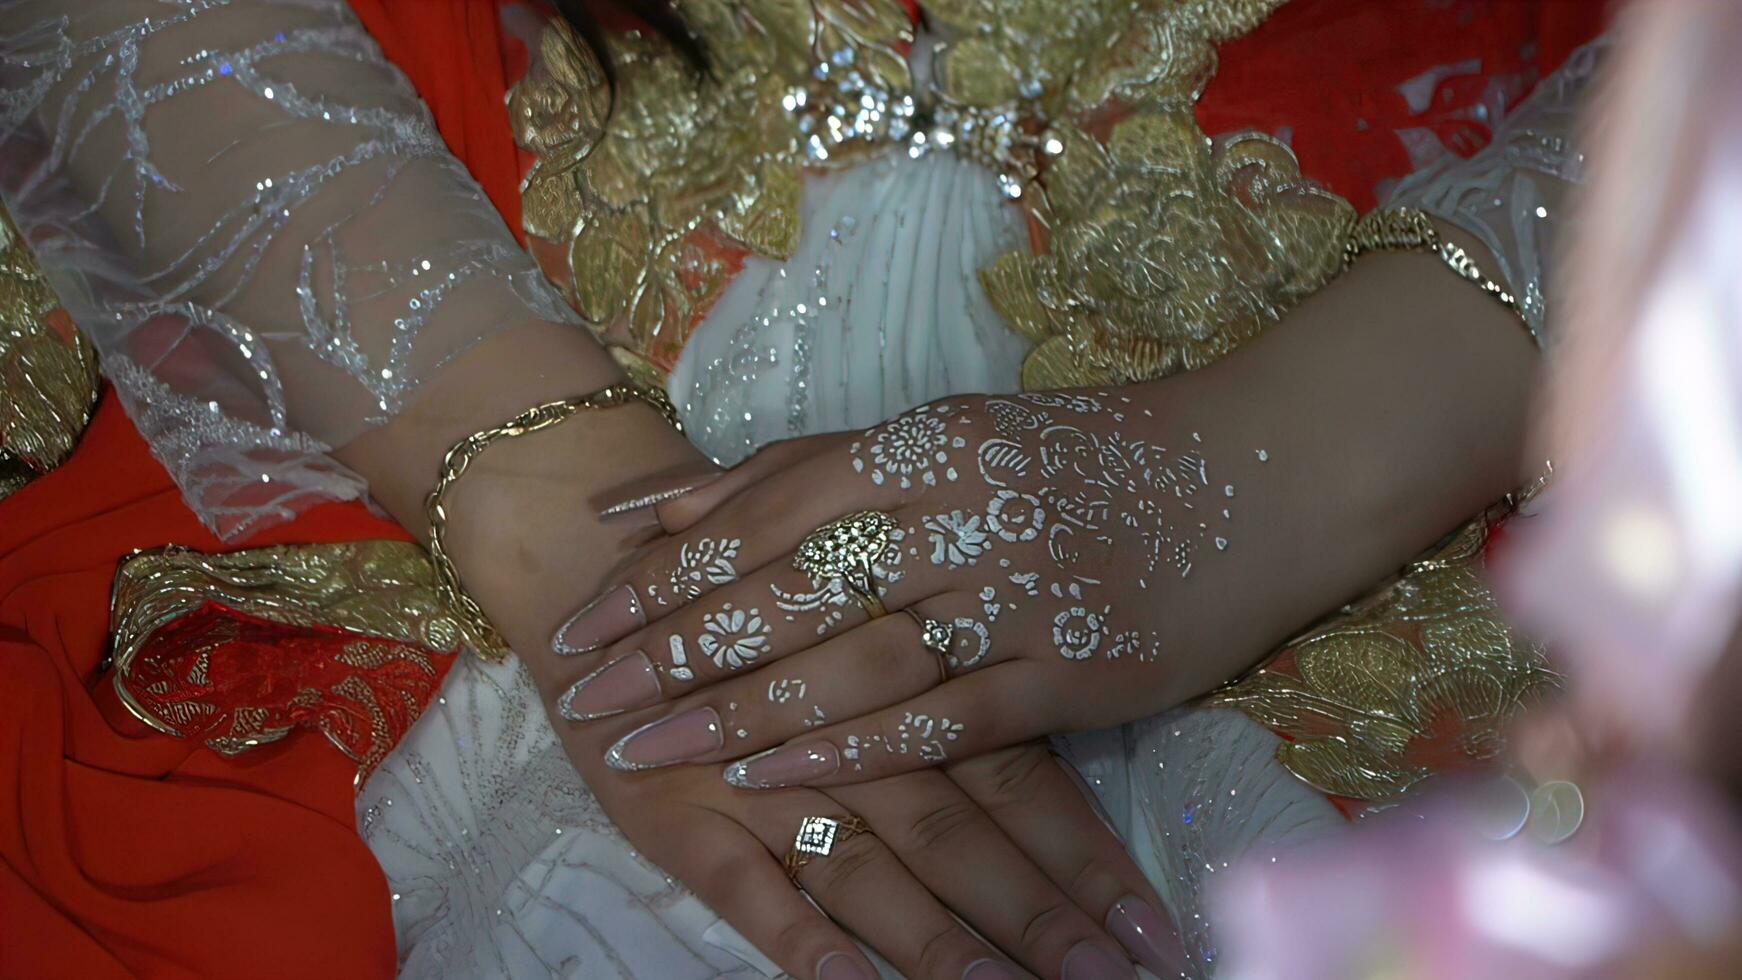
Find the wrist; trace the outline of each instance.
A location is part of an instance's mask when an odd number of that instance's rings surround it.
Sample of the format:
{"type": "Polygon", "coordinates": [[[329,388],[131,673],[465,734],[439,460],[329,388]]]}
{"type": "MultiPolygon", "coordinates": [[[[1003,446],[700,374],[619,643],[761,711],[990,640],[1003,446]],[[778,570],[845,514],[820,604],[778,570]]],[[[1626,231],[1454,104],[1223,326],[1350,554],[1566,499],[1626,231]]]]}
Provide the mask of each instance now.
{"type": "Polygon", "coordinates": [[[559,623],[597,592],[609,575],[658,529],[650,513],[602,518],[602,503],[620,493],[624,485],[660,475],[701,470],[708,464],[652,408],[633,402],[619,407],[584,411],[552,428],[492,443],[445,495],[445,545],[465,590],[543,685],[555,663],[550,641],[559,623]]]}

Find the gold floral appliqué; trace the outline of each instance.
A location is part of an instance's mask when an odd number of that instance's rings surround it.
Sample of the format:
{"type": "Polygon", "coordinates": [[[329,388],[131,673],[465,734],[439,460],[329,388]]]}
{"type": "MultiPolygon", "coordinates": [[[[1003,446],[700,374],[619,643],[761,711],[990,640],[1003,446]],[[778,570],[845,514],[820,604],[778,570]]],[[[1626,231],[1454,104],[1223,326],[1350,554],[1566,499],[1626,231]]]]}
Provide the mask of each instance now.
{"type": "Polygon", "coordinates": [[[8,218],[0,213],[0,500],[30,480],[56,467],[70,455],[89,420],[98,392],[97,361],[92,347],[74,327],[8,218]]]}
{"type": "Polygon", "coordinates": [[[230,756],[282,738],[302,726],[320,731],[367,772],[390,751],[434,695],[441,675],[436,658],[457,654],[463,645],[458,623],[439,600],[433,566],[419,545],[395,541],[279,546],[212,556],[177,548],[136,554],[120,566],[113,599],[112,628],[114,684],[123,704],[150,727],[177,737],[198,737],[216,751],[230,756]]]}
{"type": "Polygon", "coordinates": [[[1364,801],[1391,800],[1427,776],[1489,760],[1500,752],[1505,727],[1522,707],[1558,684],[1540,648],[1520,638],[1505,622],[1482,572],[1487,523],[1479,520],[1466,526],[1447,546],[1415,565],[1394,585],[1349,608],[1290,644],[1263,668],[1208,698],[1208,705],[1240,709],[1283,735],[1276,758],[1300,779],[1329,794],[1364,801]]]}

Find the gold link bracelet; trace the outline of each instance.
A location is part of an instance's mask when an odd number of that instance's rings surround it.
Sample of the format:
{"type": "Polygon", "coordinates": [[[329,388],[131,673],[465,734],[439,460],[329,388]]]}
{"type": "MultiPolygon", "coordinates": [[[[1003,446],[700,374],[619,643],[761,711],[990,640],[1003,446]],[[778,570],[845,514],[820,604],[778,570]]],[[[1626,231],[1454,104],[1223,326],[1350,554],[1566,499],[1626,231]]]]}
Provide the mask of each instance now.
{"type": "Polygon", "coordinates": [[[437,575],[438,598],[454,613],[472,648],[487,661],[499,662],[505,658],[509,647],[475,600],[466,593],[444,544],[448,516],[443,497],[487,447],[501,440],[516,438],[553,427],[584,411],[612,408],[636,402],[651,406],[680,433],[683,429],[675,409],[662,390],[624,381],[589,395],[537,405],[501,425],[472,434],[453,446],[444,457],[439,478],[426,503],[429,531],[428,550],[437,575]]]}
{"type": "Polygon", "coordinates": [[[1344,250],[1344,269],[1348,268],[1362,255],[1377,251],[1423,251],[1435,254],[1456,274],[1475,285],[1514,314],[1530,336],[1532,343],[1537,343],[1536,335],[1515,296],[1498,283],[1485,277],[1475,262],[1462,247],[1443,238],[1426,213],[1417,209],[1400,207],[1373,211],[1362,218],[1351,232],[1344,250]]]}

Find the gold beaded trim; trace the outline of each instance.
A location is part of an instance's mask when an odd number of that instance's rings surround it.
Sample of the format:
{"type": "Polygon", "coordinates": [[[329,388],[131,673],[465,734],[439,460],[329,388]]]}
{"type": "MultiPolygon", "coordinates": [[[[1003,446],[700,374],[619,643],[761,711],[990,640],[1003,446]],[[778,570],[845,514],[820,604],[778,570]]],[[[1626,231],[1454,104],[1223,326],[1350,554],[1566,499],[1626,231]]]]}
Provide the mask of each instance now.
{"type": "Polygon", "coordinates": [[[1344,255],[1345,270],[1364,254],[1377,251],[1423,251],[1435,253],[1459,276],[1477,286],[1514,314],[1535,344],[1537,338],[1516,297],[1497,282],[1486,277],[1466,251],[1458,245],[1444,240],[1428,216],[1419,209],[1400,207],[1373,211],[1358,221],[1345,244],[1344,255]]]}
{"type": "Polygon", "coordinates": [[[482,452],[497,441],[519,437],[554,427],[583,411],[611,408],[638,402],[653,408],[680,433],[683,427],[675,409],[662,390],[627,382],[612,385],[592,394],[538,405],[498,426],[472,434],[453,446],[444,457],[440,476],[426,503],[429,532],[428,549],[438,577],[437,588],[440,600],[454,613],[469,644],[483,658],[496,663],[506,658],[508,646],[478,604],[465,591],[444,544],[448,516],[443,497],[482,452]]]}

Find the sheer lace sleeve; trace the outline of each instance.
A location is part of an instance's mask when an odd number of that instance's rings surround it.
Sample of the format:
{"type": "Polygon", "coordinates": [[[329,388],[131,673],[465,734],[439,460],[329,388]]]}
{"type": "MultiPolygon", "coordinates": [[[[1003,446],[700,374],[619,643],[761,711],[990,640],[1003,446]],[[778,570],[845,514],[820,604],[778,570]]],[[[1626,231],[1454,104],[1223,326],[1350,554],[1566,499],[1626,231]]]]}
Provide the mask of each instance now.
{"type": "Polygon", "coordinates": [[[229,538],[288,517],[308,503],[361,496],[362,481],[324,453],[399,412],[423,381],[493,330],[538,320],[572,323],[572,316],[439,136],[424,105],[341,0],[13,0],[0,8],[0,191],[74,319],[91,335],[123,404],[201,517],[229,538]]]}
{"type": "Polygon", "coordinates": [[[1496,255],[1501,267],[1495,271],[1518,295],[1532,331],[1545,344],[1551,340],[1544,332],[1549,302],[1549,271],[1555,256],[1555,236],[1564,229],[1569,191],[1584,180],[1586,162],[1579,129],[1582,110],[1608,51],[1609,41],[1602,37],[1577,51],[1502,122],[1491,144],[1469,160],[1451,156],[1412,175],[1398,187],[1386,205],[1415,207],[1459,226],[1479,238],[1496,255]]]}

